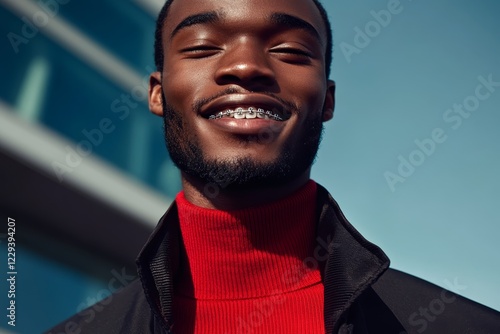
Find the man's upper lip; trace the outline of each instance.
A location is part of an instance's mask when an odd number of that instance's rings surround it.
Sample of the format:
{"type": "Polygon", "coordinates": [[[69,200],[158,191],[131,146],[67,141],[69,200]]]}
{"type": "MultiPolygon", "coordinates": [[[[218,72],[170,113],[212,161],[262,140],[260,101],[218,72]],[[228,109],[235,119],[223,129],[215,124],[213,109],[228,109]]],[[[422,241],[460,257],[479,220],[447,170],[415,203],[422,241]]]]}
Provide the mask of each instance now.
{"type": "Polygon", "coordinates": [[[224,95],[213,100],[206,104],[201,108],[200,113],[203,117],[207,118],[211,115],[230,109],[235,109],[239,107],[253,107],[271,111],[281,116],[285,116],[286,110],[283,104],[277,100],[267,95],[250,93],[246,93],[242,94],[230,94],[224,95]]]}

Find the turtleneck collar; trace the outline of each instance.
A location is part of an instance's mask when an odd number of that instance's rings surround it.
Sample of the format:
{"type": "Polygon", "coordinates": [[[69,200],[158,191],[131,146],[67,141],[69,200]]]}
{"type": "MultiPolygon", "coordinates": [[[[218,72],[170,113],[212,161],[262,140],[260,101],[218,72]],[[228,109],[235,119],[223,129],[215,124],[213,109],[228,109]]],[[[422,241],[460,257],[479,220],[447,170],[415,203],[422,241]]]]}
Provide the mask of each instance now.
{"type": "Polygon", "coordinates": [[[223,211],[198,207],[187,201],[182,191],[176,198],[181,232],[184,246],[185,266],[181,269],[176,288],[177,293],[186,297],[203,300],[240,299],[263,297],[295,291],[321,282],[319,270],[310,270],[304,264],[304,260],[312,256],[315,243],[316,227],[315,206],[317,184],[312,180],[289,197],[257,207],[234,211],[223,211]]]}

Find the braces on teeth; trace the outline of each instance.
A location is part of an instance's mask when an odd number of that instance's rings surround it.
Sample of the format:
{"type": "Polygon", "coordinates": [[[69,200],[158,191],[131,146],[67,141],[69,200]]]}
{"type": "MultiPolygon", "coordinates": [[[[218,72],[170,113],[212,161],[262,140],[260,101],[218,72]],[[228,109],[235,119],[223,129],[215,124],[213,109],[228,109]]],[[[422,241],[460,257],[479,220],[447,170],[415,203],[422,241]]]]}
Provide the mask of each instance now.
{"type": "Polygon", "coordinates": [[[267,110],[260,108],[257,109],[253,107],[250,107],[246,109],[240,107],[234,110],[230,109],[226,110],[210,116],[209,119],[219,119],[223,117],[229,117],[239,119],[251,119],[256,118],[267,119],[271,119],[279,121],[283,120],[279,115],[267,110]]]}

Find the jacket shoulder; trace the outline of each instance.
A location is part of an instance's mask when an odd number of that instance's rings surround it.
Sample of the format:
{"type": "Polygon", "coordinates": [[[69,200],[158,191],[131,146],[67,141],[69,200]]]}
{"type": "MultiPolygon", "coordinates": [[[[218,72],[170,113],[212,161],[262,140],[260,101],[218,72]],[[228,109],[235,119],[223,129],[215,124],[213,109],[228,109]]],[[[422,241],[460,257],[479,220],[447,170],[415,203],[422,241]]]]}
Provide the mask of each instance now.
{"type": "Polygon", "coordinates": [[[492,309],[424,280],[394,269],[388,269],[373,286],[373,290],[388,307],[405,328],[407,333],[488,333],[495,334],[500,333],[500,313],[492,309]]]}
{"type": "Polygon", "coordinates": [[[45,333],[48,334],[68,334],[125,333],[153,333],[155,325],[154,317],[144,294],[140,280],[135,280],[126,287],[120,290],[103,300],[79,312],[70,318],[45,333]]]}

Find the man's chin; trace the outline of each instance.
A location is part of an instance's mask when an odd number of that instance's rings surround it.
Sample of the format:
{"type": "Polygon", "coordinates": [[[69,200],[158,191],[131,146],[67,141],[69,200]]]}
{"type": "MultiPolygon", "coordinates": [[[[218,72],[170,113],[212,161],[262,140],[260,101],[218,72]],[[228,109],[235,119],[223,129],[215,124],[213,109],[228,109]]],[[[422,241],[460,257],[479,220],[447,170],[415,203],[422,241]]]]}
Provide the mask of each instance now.
{"type": "Polygon", "coordinates": [[[199,180],[208,184],[215,184],[221,189],[228,190],[235,190],[256,189],[264,187],[285,184],[291,181],[295,176],[290,165],[282,159],[276,159],[270,162],[262,161],[248,157],[235,157],[228,159],[224,159],[212,160],[204,159],[188,168],[180,168],[183,172],[199,180]]]}

